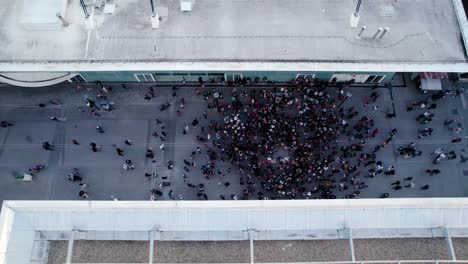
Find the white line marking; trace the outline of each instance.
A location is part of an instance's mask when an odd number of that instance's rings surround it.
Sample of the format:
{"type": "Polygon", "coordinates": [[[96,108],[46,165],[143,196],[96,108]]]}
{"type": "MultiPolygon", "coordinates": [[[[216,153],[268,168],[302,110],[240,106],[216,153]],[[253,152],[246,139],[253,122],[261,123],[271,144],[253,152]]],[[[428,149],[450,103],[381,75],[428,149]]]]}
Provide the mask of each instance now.
{"type": "Polygon", "coordinates": [[[92,6],[92,12],[89,18],[89,28],[87,38],[86,46],[85,50],[85,54],[84,58],[86,59],[88,55],[89,46],[90,44],[91,32],[94,27],[94,22],[95,4],[95,0],[94,0],[92,6]]]}
{"type": "Polygon", "coordinates": [[[89,29],[88,32],[87,40],[86,44],[85,53],[85,59],[87,59],[89,47],[91,34],[91,29],[89,29]]]}

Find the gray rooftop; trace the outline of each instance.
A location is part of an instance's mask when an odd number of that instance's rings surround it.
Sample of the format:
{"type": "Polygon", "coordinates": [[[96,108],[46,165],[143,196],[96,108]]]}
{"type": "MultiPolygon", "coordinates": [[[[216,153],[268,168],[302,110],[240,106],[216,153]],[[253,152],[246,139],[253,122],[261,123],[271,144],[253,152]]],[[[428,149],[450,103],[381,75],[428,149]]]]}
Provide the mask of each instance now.
{"type": "MultiPolygon", "coordinates": [[[[134,60],[198,61],[203,60],[230,61],[270,61],[275,60],[302,61],[387,62],[419,62],[423,63],[465,61],[465,57],[461,34],[452,0],[385,0],[363,1],[359,26],[355,30],[350,27],[350,16],[354,9],[356,1],[344,0],[296,0],[292,1],[278,0],[196,0],[191,12],[180,12],[180,1],[170,0],[155,1],[156,11],[163,17],[159,29],[151,29],[151,12],[149,1],[129,0],[113,0],[116,5],[114,14],[105,14],[98,9],[86,20],[78,1],[70,1],[66,9],[60,7],[63,0],[47,0],[45,5],[36,5],[37,1],[26,0],[20,1],[0,0],[0,15],[2,19],[0,26],[0,60],[27,61],[134,60]],[[61,10],[71,25],[63,28],[54,14],[61,10]],[[382,39],[371,39],[378,27],[391,28],[382,39]],[[361,38],[355,37],[362,25],[367,27],[361,38]]],[[[93,13],[89,5],[88,12],[93,13]]]]}

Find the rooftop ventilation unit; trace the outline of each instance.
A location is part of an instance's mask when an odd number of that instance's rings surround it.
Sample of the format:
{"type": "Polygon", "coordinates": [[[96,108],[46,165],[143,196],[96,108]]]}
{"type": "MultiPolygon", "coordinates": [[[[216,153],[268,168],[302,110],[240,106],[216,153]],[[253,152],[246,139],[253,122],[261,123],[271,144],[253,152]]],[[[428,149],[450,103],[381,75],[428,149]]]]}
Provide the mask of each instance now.
{"type": "Polygon", "coordinates": [[[183,12],[187,12],[192,11],[192,0],[181,0],[181,11],[183,12]]]}
{"type": "Polygon", "coordinates": [[[62,18],[65,19],[67,11],[67,0],[45,0],[41,1],[33,0],[23,0],[23,8],[21,16],[19,20],[21,25],[24,29],[31,30],[57,30],[62,28],[62,24],[61,20],[57,16],[58,12],[62,18]]]}

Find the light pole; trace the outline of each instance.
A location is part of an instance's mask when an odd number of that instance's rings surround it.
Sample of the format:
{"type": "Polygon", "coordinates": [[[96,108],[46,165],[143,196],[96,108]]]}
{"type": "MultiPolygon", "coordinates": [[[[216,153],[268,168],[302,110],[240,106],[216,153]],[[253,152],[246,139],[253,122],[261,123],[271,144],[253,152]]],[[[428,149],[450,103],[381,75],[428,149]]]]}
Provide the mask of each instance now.
{"type": "Polygon", "coordinates": [[[358,0],[355,10],[351,15],[350,22],[350,24],[352,28],[356,28],[359,22],[359,13],[362,2],[362,0],[358,0]]]}

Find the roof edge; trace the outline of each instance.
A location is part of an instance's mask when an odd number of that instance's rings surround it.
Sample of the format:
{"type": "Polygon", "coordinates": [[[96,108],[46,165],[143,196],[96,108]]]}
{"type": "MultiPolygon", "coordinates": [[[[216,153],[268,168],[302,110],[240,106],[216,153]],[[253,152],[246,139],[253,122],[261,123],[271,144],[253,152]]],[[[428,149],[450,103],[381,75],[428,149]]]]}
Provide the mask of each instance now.
{"type": "Polygon", "coordinates": [[[468,208],[468,198],[394,198],[392,199],[375,199],[337,200],[264,200],[232,201],[159,201],[155,202],[151,201],[23,201],[3,201],[8,204],[8,208],[17,211],[60,211],[81,210],[85,211],[104,210],[165,210],[169,209],[178,210],[202,210],[218,208],[246,209],[253,208],[272,209],[277,208],[300,209],[306,208],[313,209],[351,209],[376,208],[468,208]]]}
{"type": "Polygon", "coordinates": [[[230,62],[226,61],[206,62],[121,62],[117,61],[101,62],[50,62],[46,63],[34,62],[0,62],[0,72],[75,72],[98,71],[139,71],[143,72],[164,71],[271,71],[275,72],[290,71],[325,72],[329,71],[344,72],[448,72],[468,72],[468,65],[467,61],[446,63],[441,62],[437,63],[402,63],[398,62],[384,63],[370,62],[366,63],[338,62],[262,62],[230,62]]]}

